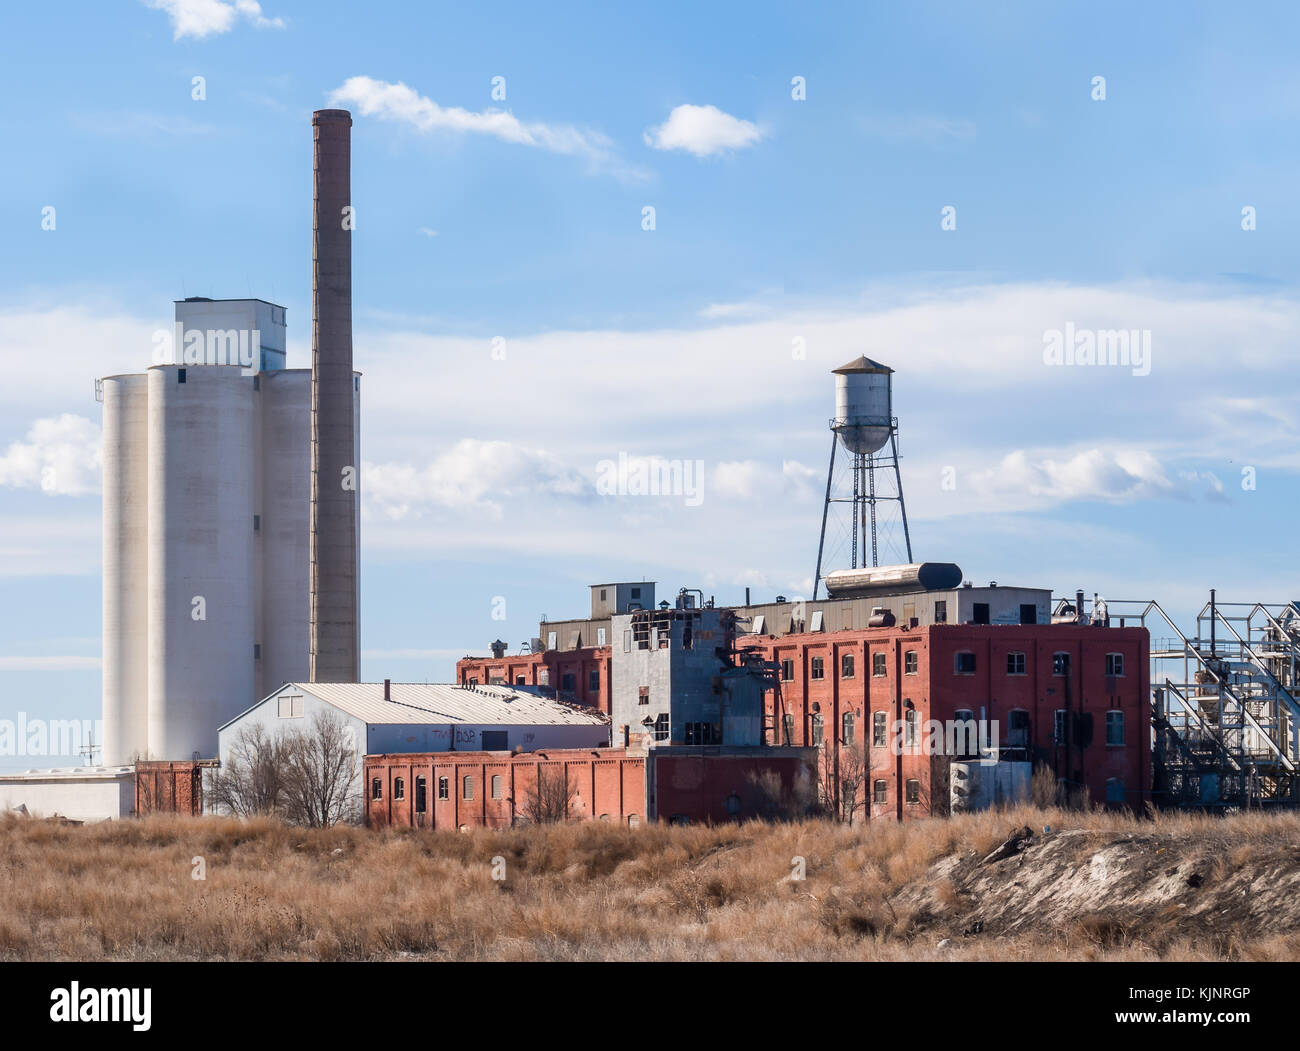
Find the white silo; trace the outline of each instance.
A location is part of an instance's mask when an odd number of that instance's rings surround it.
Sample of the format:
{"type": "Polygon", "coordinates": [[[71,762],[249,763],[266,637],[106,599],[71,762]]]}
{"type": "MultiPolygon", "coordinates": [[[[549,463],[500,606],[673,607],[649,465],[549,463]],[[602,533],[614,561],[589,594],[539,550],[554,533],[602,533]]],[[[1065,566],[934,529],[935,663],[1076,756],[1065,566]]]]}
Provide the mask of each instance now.
{"type": "Polygon", "coordinates": [[[858,454],[875,453],[889,441],[892,433],[892,369],[863,356],[832,371],[836,378],[836,418],[833,427],[847,450],[858,454]]]}
{"type": "Polygon", "coordinates": [[[160,366],[148,369],[149,417],[148,717],[150,753],[156,758],[181,759],[216,754],[216,727],[252,704],[256,694],[254,659],[254,546],[259,434],[253,377],[237,366],[160,366]]]}
{"type": "Polygon", "coordinates": [[[147,644],[148,492],[148,417],[147,376],[141,374],[106,377],[101,383],[103,406],[103,581],[102,712],[103,720],[102,763],[116,767],[148,753],[147,692],[148,686],[147,644]]]}

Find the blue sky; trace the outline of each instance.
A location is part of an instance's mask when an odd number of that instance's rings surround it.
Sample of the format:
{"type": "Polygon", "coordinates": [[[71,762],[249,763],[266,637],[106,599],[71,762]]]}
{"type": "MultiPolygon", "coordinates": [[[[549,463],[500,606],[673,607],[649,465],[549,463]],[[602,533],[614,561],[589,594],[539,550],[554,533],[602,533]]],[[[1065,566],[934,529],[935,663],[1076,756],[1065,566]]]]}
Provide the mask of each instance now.
{"type": "Polygon", "coordinates": [[[539,615],[580,615],[586,583],[629,577],[703,588],[723,600],[806,590],[813,569],[833,393],[828,370],[863,352],[893,365],[916,556],[960,562],[970,578],[1159,599],[1186,616],[1211,585],[1242,600],[1295,598],[1296,401],[1299,69],[1292,52],[1300,15],[1287,4],[822,4],[623,5],[228,3],[224,0],[114,1],[6,7],[0,45],[7,164],[0,168],[0,345],[11,381],[0,393],[0,714],[97,715],[100,599],[96,376],[142,368],[176,297],[257,295],[288,306],[290,365],[306,366],[310,347],[310,111],[332,103],[353,109],[355,353],[363,384],[363,673],[367,678],[450,679],[456,655],[532,636],[539,615]],[[1043,334],[1066,327],[1150,331],[1151,370],[1045,366],[1043,334]],[[598,464],[621,454],[701,462],[703,501],[598,494],[598,464]],[[41,469],[54,463],[61,482],[42,490],[41,469]]]}

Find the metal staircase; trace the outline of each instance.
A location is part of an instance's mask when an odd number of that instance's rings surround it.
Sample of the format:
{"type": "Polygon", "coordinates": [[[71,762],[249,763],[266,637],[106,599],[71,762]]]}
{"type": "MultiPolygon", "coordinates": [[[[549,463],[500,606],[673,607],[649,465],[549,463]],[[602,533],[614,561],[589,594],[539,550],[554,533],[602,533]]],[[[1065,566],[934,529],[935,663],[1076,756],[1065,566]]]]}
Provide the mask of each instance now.
{"type": "Polygon", "coordinates": [[[1151,639],[1155,782],[1159,800],[1169,806],[1209,808],[1300,805],[1300,679],[1300,608],[1297,604],[1219,603],[1214,593],[1200,612],[1194,636],[1185,635],[1157,602],[1109,601],[1108,612],[1122,623],[1135,619],[1147,628],[1162,623],[1173,635],[1151,639]]]}

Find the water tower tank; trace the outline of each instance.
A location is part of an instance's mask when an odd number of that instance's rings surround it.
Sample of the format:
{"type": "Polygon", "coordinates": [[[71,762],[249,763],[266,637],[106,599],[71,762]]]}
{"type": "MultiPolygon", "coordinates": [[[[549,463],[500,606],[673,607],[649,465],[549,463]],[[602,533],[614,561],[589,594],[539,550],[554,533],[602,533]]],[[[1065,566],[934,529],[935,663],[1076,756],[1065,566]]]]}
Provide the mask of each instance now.
{"type": "Polygon", "coordinates": [[[846,449],[857,454],[870,454],[882,448],[890,440],[892,408],[891,379],[893,369],[863,356],[832,371],[836,378],[836,410],[833,428],[846,449]]]}

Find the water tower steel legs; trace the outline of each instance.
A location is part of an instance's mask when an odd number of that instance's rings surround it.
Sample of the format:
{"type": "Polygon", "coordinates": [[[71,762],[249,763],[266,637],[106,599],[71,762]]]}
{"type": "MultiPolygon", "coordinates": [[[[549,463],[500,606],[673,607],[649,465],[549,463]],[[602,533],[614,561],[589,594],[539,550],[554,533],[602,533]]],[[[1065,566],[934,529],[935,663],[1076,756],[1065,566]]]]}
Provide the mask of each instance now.
{"type": "Polygon", "coordinates": [[[898,501],[907,563],[914,562],[902,488],[896,429],[891,434],[889,440],[889,454],[877,458],[873,453],[850,453],[851,495],[833,496],[836,454],[840,443],[833,429],[831,451],[812,599],[817,599],[822,577],[829,512],[832,503],[847,503],[851,505],[850,530],[850,568],[859,568],[859,550],[863,569],[867,566],[868,544],[872,568],[880,565],[878,503],[882,501],[898,501]],[[897,496],[882,495],[877,489],[876,469],[893,470],[897,496]]]}

